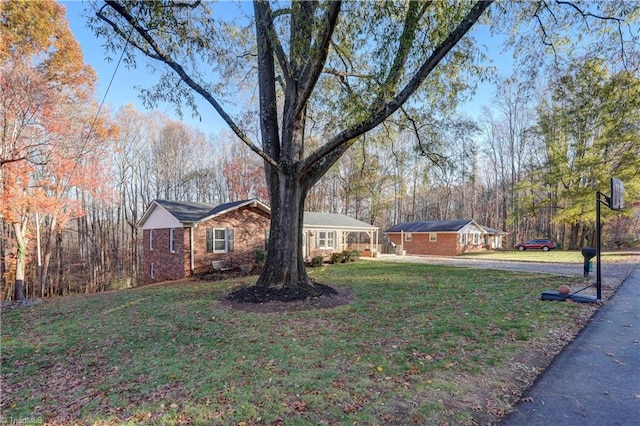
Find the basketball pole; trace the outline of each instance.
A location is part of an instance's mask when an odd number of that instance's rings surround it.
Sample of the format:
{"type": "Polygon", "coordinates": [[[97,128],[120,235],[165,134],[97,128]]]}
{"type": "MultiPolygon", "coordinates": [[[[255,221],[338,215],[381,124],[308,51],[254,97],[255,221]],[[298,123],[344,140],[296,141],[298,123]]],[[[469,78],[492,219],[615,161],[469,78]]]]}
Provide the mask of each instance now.
{"type": "MultiPolygon", "coordinates": [[[[606,196],[599,191],[597,191],[596,194],[596,287],[597,293],[596,298],[598,301],[601,300],[601,237],[601,208],[600,203],[602,203],[601,196],[603,196],[608,201],[606,196]]],[[[608,202],[605,203],[609,206],[608,202]]]]}

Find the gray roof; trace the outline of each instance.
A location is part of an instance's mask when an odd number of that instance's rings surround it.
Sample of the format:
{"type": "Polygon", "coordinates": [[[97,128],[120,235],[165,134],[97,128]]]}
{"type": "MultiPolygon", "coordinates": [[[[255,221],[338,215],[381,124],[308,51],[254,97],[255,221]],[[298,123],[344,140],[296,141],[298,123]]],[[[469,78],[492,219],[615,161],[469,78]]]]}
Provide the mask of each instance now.
{"type": "Polygon", "coordinates": [[[400,232],[456,232],[458,231],[468,224],[472,222],[472,220],[467,219],[465,220],[429,221],[415,222],[406,222],[398,224],[390,228],[386,231],[387,233],[400,232]]]}
{"type": "MultiPolygon", "coordinates": [[[[156,199],[154,203],[164,208],[177,219],[180,223],[196,223],[246,204],[257,202],[265,211],[269,212],[269,207],[265,205],[256,199],[238,201],[215,205],[204,203],[175,201],[156,199]]],[[[304,227],[321,227],[335,229],[378,229],[376,227],[342,214],[319,213],[311,212],[304,212],[304,227]]],[[[148,209],[143,218],[141,218],[140,223],[144,222],[151,209],[148,209]]]]}
{"type": "Polygon", "coordinates": [[[204,203],[171,201],[167,200],[155,200],[156,203],[164,208],[181,222],[196,222],[220,212],[230,209],[246,202],[246,200],[216,205],[218,206],[204,203]]]}
{"type": "Polygon", "coordinates": [[[353,229],[377,229],[377,227],[358,220],[346,215],[340,214],[309,212],[304,212],[303,223],[305,227],[322,227],[338,229],[344,228],[353,229]]]}
{"type": "MultiPolygon", "coordinates": [[[[165,209],[177,219],[180,223],[196,223],[217,215],[239,207],[253,203],[256,203],[268,212],[268,207],[256,199],[237,201],[215,205],[204,203],[175,201],[155,199],[153,203],[158,205],[165,209]]],[[[145,221],[152,208],[149,208],[140,221],[141,224],[145,221]]]]}

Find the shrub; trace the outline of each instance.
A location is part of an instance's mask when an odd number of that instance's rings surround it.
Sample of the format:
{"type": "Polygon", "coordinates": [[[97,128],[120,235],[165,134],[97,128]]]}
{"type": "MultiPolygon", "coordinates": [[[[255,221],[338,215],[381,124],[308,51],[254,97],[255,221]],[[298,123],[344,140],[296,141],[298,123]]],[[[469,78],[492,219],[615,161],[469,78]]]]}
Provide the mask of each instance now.
{"type": "Polygon", "coordinates": [[[337,253],[332,253],[331,258],[331,262],[332,264],[336,264],[341,263],[345,261],[345,257],[344,253],[345,252],[341,253],[335,252],[337,253]]]}
{"type": "Polygon", "coordinates": [[[255,254],[255,259],[256,263],[260,264],[265,262],[266,257],[266,253],[264,250],[260,249],[256,249],[255,254]]]}
{"type": "Polygon", "coordinates": [[[360,257],[360,252],[357,250],[346,250],[342,252],[343,260],[341,261],[346,262],[353,262],[359,259],[360,257]]]}
{"type": "Polygon", "coordinates": [[[322,265],[323,263],[323,256],[319,255],[315,256],[311,259],[311,267],[317,267],[322,265]]]}

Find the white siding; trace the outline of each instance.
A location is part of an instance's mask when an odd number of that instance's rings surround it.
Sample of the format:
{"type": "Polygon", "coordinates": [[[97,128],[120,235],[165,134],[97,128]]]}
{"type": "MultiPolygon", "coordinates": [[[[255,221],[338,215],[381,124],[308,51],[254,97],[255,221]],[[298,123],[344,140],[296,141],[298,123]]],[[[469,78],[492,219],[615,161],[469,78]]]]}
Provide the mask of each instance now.
{"type": "Polygon", "coordinates": [[[183,226],[175,217],[166,210],[157,204],[148,217],[143,226],[142,229],[152,229],[175,228],[182,228],[183,226]]]}

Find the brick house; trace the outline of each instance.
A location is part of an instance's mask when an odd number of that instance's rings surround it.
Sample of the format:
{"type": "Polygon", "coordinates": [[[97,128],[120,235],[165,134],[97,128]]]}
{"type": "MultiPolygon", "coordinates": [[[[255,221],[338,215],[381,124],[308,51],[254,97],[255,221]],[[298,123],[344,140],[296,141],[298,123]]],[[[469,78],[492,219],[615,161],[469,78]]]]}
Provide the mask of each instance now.
{"type": "Polygon", "coordinates": [[[506,232],[482,226],[473,220],[450,220],[446,221],[429,221],[401,223],[392,227],[385,232],[390,242],[394,244],[398,253],[404,251],[408,254],[453,256],[472,251],[482,251],[502,248],[502,241],[506,232]]]}
{"type": "MultiPolygon", "coordinates": [[[[144,284],[179,279],[212,270],[212,261],[221,260],[235,268],[243,264],[254,264],[256,249],[265,249],[270,225],[270,208],[256,199],[221,204],[217,206],[209,204],[160,200],[153,201],[137,224],[143,231],[143,280],[144,284]]],[[[378,228],[344,215],[305,212],[303,228],[303,255],[306,260],[317,254],[325,256],[337,251],[356,248],[373,253],[376,249],[378,228]]]]}
{"type": "Polygon", "coordinates": [[[212,260],[222,260],[234,267],[247,263],[254,263],[256,249],[265,249],[270,220],[270,208],[256,199],[221,204],[217,206],[208,204],[159,200],[153,201],[137,224],[143,231],[143,280],[145,284],[162,281],[179,279],[211,270],[212,260]]]}

